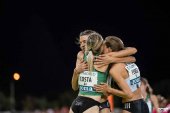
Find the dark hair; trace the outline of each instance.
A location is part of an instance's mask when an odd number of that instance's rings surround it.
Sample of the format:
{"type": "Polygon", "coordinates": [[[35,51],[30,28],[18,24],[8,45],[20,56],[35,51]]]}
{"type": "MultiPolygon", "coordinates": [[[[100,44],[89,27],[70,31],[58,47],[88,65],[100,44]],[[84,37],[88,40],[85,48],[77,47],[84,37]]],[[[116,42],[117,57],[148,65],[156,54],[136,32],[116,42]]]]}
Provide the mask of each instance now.
{"type": "Polygon", "coordinates": [[[112,51],[116,51],[123,50],[125,48],[123,43],[121,39],[115,36],[107,36],[105,39],[105,43],[108,48],[110,47],[112,50],[112,51]]]}
{"type": "Polygon", "coordinates": [[[92,30],[85,30],[81,32],[80,31],[79,37],[76,37],[76,41],[75,42],[78,46],[80,44],[79,41],[80,37],[86,35],[90,35],[92,33],[98,33],[96,31],[92,30]]]}

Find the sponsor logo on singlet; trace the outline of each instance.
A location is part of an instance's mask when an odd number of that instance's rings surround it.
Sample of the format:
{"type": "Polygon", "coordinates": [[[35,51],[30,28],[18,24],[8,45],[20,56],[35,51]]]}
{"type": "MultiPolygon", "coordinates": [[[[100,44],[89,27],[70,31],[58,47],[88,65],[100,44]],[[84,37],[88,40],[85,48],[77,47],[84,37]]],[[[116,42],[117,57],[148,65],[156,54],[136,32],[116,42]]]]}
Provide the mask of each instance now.
{"type": "Polygon", "coordinates": [[[133,79],[130,79],[130,85],[134,85],[140,82],[140,76],[133,79]]]}

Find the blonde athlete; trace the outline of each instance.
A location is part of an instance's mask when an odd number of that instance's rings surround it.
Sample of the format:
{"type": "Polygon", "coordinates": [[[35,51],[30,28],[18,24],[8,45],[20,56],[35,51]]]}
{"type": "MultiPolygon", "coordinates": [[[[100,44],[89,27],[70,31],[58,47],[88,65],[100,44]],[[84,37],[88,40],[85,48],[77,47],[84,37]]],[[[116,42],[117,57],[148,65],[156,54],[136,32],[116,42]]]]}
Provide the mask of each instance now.
{"type": "MultiPolygon", "coordinates": [[[[87,70],[87,64],[84,60],[83,62],[84,51],[85,53],[85,47],[87,39],[87,37],[90,35],[88,34],[95,33],[97,32],[90,30],[86,30],[80,33],[80,48],[83,50],[79,52],[77,56],[76,68],[75,69],[73,75],[72,82],[72,86],[73,90],[77,90],[78,89],[77,85],[78,86],[77,82],[79,73],[83,72],[83,71],[87,70]]],[[[129,48],[120,52],[114,53],[113,52],[113,56],[114,54],[116,55],[117,53],[117,56],[124,56],[122,55],[126,56],[126,54],[128,55],[136,53],[136,49],[131,47],[132,48],[129,48]]],[[[133,57],[127,57],[123,58],[118,58],[117,60],[123,62],[134,62],[135,60],[135,58],[133,57]]],[[[109,111],[109,109],[103,109],[102,108],[101,113],[108,113],[109,111]]],[[[116,62],[116,60],[114,61],[116,62]]],[[[107,105],[106,107],[108,107],[107,105]]],[[[114,57],[113,58],[114,60],[114,57]]]]}

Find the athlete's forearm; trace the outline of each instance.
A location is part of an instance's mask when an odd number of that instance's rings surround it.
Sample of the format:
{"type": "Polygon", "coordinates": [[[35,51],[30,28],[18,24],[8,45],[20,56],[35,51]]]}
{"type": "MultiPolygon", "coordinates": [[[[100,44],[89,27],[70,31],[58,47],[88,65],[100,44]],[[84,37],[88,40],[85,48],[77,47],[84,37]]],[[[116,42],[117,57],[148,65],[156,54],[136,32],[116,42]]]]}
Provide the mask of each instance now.
{"type": "Polygon", "coordinates": [[[131,99],[132,97],[132,93],[124,92],[123,91],[112,88],[109,88],[108,91],[108,93],[118,96],[123,98],[127,98],[131,99]]]}
{"type": "Polygon", "coordinates": [[[132,56],[127,56],[129,57],[124,57],[120,58],[114,57],[112,61],[112,63],[123,63],[132,62],[136,62],[136,58],[132,56]]]}
{"type": "Polygon", "coordinates": [[[123,57],[132,55],[136,53],[137,51],[137,49],[133,47],[127,47],[126,49],[116,52],[112,52],[108,54],[111,55],[113,57],[123,57]]]}
{"type": "Polygon", "coordinates": [[[72,83],[72,88],[74,91],[78,90],[78,76],[79,74],[75,68],[74,70],[72,80],[71,85],[72,83]]]}
{"type": "Polygon", "coordinates": [[[159,109],[159,105],[157,97],[155,95],[151,95],[151,100],[153,104],[153,105],[158,113],[160,112],[159,109]]]}

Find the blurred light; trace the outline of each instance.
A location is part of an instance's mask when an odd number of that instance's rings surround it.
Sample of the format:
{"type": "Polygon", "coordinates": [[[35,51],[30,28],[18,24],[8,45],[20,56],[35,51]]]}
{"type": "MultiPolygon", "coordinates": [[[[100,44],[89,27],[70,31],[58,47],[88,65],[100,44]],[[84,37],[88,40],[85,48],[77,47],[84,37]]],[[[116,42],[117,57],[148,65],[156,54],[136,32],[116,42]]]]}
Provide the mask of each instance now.
{"type": "Polygon", "coordinates": [[[20,79],[20,75],[18,73],[14,73],[13,77],[15,81],[16,80],[19,80],[20,79]]]}

